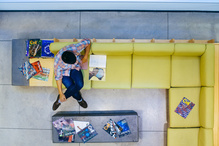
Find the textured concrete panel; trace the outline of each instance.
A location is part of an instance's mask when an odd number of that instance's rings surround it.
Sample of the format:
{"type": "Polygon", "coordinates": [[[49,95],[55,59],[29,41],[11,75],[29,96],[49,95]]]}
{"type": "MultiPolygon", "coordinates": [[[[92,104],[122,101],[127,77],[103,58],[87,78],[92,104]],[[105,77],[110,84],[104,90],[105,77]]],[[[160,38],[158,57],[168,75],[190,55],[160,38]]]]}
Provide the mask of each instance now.
{"type": "MultiPolygon", "coordinates": [[[[32,87],[18,86],[4,85],[0,85],[0,91],[1,95],[0,97],[1,101],[0,108],[0,116],[1,114],[0,123],[0,128],[23,128],[46,129],[51,129],[51,117],[56,113],[52,111],[52,106],[57,97],[58,91],[56,88],[44,87],[32,87]]],[[[76,100],[72,98],[69,98],[68,100],[59,107],[57,111],[79,111],[79,106],[76,100]]]]}
{"type": "Polygon", "coordinates": [[[153,39],[151,38],[160,39],[167,39],[167,13],[163,12],[154,13],[152,12],[81,12],[81,37],[84,38],[88,37],[89,38],[110,39],[114,38],[121,39],[130,39],[134,38],[139,39],[143,38],[146,39],[153,39]]]}
{"type": "Polygon", "coordinates": [[[0,41],[0,71],[1,69],[0,74],[0,84],[11,84],[12,76],[12,48],[11,41],[0,41]]]}
{"type": "MultiPolygon", "coordinates": [[[[40,130],[32,129],[0,129],[0,135],[1,139],[0,144],[2,146],[39,146],[61,146],[64,144],[53,144],[51,138],[52,132],[49,128],[49,130],[38,129],[40,130]]],[[[75,143],[68,143],[70,144],[65,144],[65,146],[79,146],[79,144],[75,143]]]]}
{"type": "Polygon", "coordinates": [[[65,39],[78,38],[79,36],[79,23],[80,13],[78,12],[0,12],[0,40],[22,39],[23,38],[36,38],[47,39],[60,38],[65,39]]]}
{"type": "Polygon", "coordinates": [[[215,39],[215,41],[219,42],[219,13],[210,13],[200,12],[202,13],[194,12],[185,12],[183,13],[168,13],[169,19],[169,38],[172,39],[172,38],[177,39],[191,39],[193,38],[198,40],[202,40],[215,39]]]}
{"type": "Polygon", "coordinates": [[[89,90],[83,90],[82,94],[84,98],[87,102],[88,104],[88,108],[86,109],[80,108],[81,111],[88,110],[88,111],[109,110],[133,110],[137,112],[139,116],[139,130],[142,131],[166,131],[167,125],[166,94],[166,90],[162,89],[137,89],[123,90],[115,89],[117,90],[109,89],[93,89],[89,90]]]}

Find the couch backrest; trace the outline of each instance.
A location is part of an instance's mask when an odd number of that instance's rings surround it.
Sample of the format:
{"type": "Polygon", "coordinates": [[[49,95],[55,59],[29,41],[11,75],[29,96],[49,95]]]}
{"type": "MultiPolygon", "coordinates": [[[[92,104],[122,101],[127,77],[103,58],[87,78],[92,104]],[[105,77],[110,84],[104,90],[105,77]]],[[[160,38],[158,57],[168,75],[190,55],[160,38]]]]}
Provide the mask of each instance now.
{"type": "Polygon", "coordinates": [[[205,52],[201,57],[201,86],[214,86],[215,82],[215,53],[215,45],[213,44],[206,44],[206,50],[205,52]]]}
{"type": "Polygon", "coordinates": [[[212,87],[202,87],[201,90],[199,104],[199,117],[200,125],[205,128],[213,128],[214,126],[214,88],[212,87]]]}
{"type": "Polygon", "coordinates": [[[134,43],[134,55],[139,55],[156,56],[169,56],[173,54],[174,50],[174,44],[168,43],[134,43]]]}
{"type": "Polygon", "coordinates": [[[91,48],[92,53],[94,53],[96,55],[113,55],[115,56],[120,55],[129,55],[133,54],[133,43],[92,43],[91,48]]]}
{"type": "Polygon", "coordinates": [[[199,146],[213,146],[214,145],[213,142],[213,129],[200,128],[199,130],[198,145],[199,146]]]}
{"type": "Polygon", "coordinates": [[[68,45],[72,44],[76,44],[79,42],[53,42],[55,43],[51,43],[50,46],[50,50],[55,56],[57,54],[59,50],[68,45]]]}
{"type": "Polygon", "coordinates": [[[184,44],[178,43],[180,44],[175,44],[175,49],[173,55],[180,56],[202,56],[200,55],[204,54],[205,50],[205,44],[198,44],[192,43],[188,44],[184,44]]]}

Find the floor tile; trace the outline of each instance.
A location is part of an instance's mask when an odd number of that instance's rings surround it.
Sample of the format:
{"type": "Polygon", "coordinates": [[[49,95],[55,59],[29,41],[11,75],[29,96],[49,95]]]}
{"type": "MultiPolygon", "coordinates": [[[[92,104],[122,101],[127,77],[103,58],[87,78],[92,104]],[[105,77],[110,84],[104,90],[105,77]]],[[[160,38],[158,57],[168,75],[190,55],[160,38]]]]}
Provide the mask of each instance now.
{"type": "Polygon", "coordinates": [[[219,15],[218,13],[214,13],[200,12],[202,13],[196,12],[190,12],[178,13],[174,13],[170,12],[169,14],[168,12],[169,24],[169,38],[172,39],[172,38],[177,39],[189,39],[206,40],[215,39],[215,41],[219,42],[219,15]]]}
{"type": "Polygon", "coordinates": [[[0,84],[11,84],[12,78],[12,42],[10,41],[0,41],[0,70],[1,68],[0,75],[0,84]]]}
{"type": "MultiPolygon", "coordinates": [[[[51,136],[52,138],[52,134],[51,130],[39,130],[21,129],[0,129],[0,135],[1,139],[0,144],[2,146],[15,146],[13,145],[20,146],[56,146],[60,146],[64,144],[59,143],[57,144],[52,143],[51,136]]],[[[79,143],[69,143],[65,144],[64,145],[67,146],[79,146],[79,143]]]]}
{"type": "Polygon", "coordinates": [[[140,139],[139,137],[139,142],[119,143],[92,143],[80,144],[80,146],[84,145],[85,146],[104,146],[102,145],[107,146],[166,146],[166,132],[141,132],[139,133],[140,139]]]}
{"type": "Polygon", "coordinates": [[[84,98],[87,102],[88,104],[88,108],[86,109],[80,108],[81,111],[87,110],[87,111],[110,110],[134,110],[138,113],[139,117],[139,127],[140,131],[166,131],[167,125],[166,102],[166,90],[162,89],[137,89],[123,90],[115,89],[117,90],[111,89],[92,89],[90,90],[84,90],[83,89],[82,94],[84,98]]]}
{"type": "Polygon", "coordinates": [[[57,89],[48,87],[22,87],[6,85],[0,85],[0,91],[1,95],[0,97],[1,101],[0,108],[0,116],[1,114],[0,123],[0,128],[22,128],[45,129],[51,129],[52,124],[51,123],[52,119],[52,115],[53,115],[58,111],[79,111],[79,106],[77,102],[72,98],[68,99],[67,102],[63,103],[57,111],[55,112],[52,111],[52,107],[53,103],[56,99],[58,93],[57,89]]]}
{"type": "Polygon", "coordinates": [[[163,12],[159,12],[155,13],[151,12],[91,12],[81,12],[81,37],[83,38],[87,37],[89,38],[110,39],[114,38],[121,39],[133,39],[131,38],[142,39],[140,38],[151,39],[153,38],[158,39],[166,39],[167,37],[167,13],[163,12]]]}
{"type": "Polygon", "coordinates": [[[51,39],[56,38],[65,39],[78,38],[79,36],[79,24],[80,13],[78,12],[0,12],[0,40],[6,40],[26,38],[32,38],[51,39]]]}

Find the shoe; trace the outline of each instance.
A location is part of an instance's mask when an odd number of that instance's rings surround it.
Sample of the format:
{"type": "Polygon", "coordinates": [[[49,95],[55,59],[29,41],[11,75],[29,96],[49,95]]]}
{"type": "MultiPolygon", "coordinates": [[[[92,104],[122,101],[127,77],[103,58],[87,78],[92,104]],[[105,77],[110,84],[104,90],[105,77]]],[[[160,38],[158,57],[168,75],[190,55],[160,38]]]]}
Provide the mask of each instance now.
{"type": "Polygon", "coordinates": [[[53,107],[53,111],[54,111],[62,104],[58,102],[59,98],[59,96],[58,94],[57,100],[54,102],[53,107]]]}
{"type": "Polygon", "coordinates": [[[88,106],[85,100],[84,101],[83,97],[81,102],[78,102],[81,107],[85,108],[89,107],[88,106]]]}

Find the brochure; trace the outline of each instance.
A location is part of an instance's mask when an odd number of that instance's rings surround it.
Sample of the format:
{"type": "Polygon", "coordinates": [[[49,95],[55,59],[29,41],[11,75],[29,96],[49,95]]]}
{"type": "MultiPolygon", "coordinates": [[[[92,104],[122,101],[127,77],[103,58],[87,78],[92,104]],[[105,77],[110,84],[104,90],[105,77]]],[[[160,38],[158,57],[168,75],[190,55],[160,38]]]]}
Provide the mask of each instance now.
{"type": "Polygon", "coordinates": [[[111,119],[104,125],[103,130],[104,130],[111,136],[116,139],[121,133],[122,129],[120,126],[111,119]]]}
{"type": "Polygon", "coordinates": [[[195,104],[185,97],[184,96],[180,103],[177,107],[175,111],[175,112],[181,116],[185,119],[186,119],[188,115],[191,111],[195,105],[195,104]]]}
{"type": "Polygon", "coordinates": [[[79,132],[78,131],[78,135],[84,143],[85,143],[97,135],[99,134],[95,131],[95,130],[91,124],[90,124],[87,126],[79,132]]]}
{"type": "Polygon", "coordinates": [[[89,80],[101,81],[105,81],[106,79],[106,55],[90,55],[89,70],[89,80]]]}
{"type": "Polygon", "coordinates": [[[89,125],[89,122],[81,121],[74,121],[74,123],[76,134],[83,129],[89,125]]]}
{"type": "Polygon", "coordinates": [[[26,61],[25,63],[18,68],[22,73],[26,79],[27,80],[28,80],[36,74],[37,74],[37,73],[33,66],[31,65],[29,61],[26,61]]]}
{"type": "Polygon", "coordinates": [[[46,68],[42,68],[43,72],[40,74],[38,74],[32,77],[35,79],[44,81],[48,81],[49,77],[50,69],[46,68]]]}
{"type": "Polygon", "coordinates": [[[127,122],[126,119],[124,119],[117,122],[117,123],[122,129],[122,130],[119,136],[120,138],[126,135],[132,134],[131,133],[131,132],[127,122]]]}

